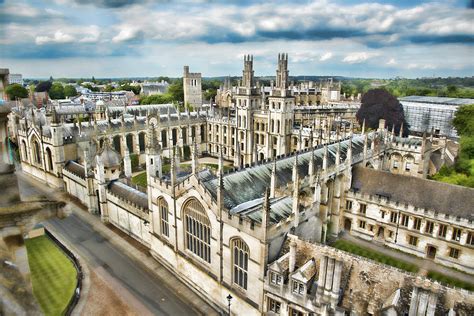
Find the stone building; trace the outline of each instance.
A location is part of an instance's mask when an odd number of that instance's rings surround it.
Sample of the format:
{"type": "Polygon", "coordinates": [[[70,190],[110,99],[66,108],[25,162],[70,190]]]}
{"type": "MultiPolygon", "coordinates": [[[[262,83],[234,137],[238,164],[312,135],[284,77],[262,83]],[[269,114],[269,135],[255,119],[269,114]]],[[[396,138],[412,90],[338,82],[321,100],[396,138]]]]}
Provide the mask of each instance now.
{"type": "Polygon", "coordinates": [[[203,100],[202,99],[202,90],[201,73],[189,73],[189,66],[184,66],[183,81],[184,99],[184,103],[189,105],[193,107],[200,108],[202,105],[203,100]]]}
{"type": "Polygon", "coordinates": [[[218,309],[225,310],[229,293],[233,298],[233,314],[250,315],[279,313],[294,315],[323,315],[340,314],[350,310],[359,315],[386,312],[391,315],[408,306],[414,310],[408,314],[433,315],[433,305],[453,314],[463,310],[456,297],[471,297],[472,293],[441,287],[452,296],[432,296],[427,282],[375,264],[368,273],[358,259],[346,253],[337,258],[329,247],[321,245],[345,232],[364,239],[382,238],[388,246],[410,253],[434,258],[435,262],[470,272],[473,267],[472,239],[474,227],[470,210],[474,190],[450,185],[440,187],[425,178],[432,154],[444,146],[427,137],[421,139],[398,137],[381,122],[379,130],[354,135],[352,128],[333,131],[327,119],[315,117],[312,125],[295,128],[295,99],[288,87],[287,54],[281,54],[278,59],[277,80],[268,97],[262,98],[253,77],[253,58],[245,56],[242,82],[233,91],[229,103],[207,111],[179,112],[171,105],[96,107],[95,112],[88,113],[90,121],[66,123],[63,116],[71,114],[53,106],[46,114],[27,107],[16,108],[11,116],[11,136],[19,145],[21,164],[24,171],[50,185],[62,188],[85,204],[90,212],[135,238],[150,250],[152,256],[218,309]],[[147,186],[144,190],[130,185],[131,154],[136,154],[146,167],[147,186]],[[215,173],[199,165],[198,157],[204,153],[217,156],[219,169],[215,173]],[[285,254],[291,234],[308,243],[289,251],[304,259],[289,262],[292,255],[285,254]],[[180,170],[180,158],[187,145],[191,153],[191,171],[180,170]],[[425,194],[424,189],[444,193],[422,199],[414,193],[425,194]],[[382,276],[392,270],[395,283],[384,284],[382,276]],[[235,169],[224,173],[224,159],[233,160],[235,169]],[[361,273],[369,285],[355,289],[361,273]],[[457,249],[462,262],[454,262],[450,249],[457,249]],[[402,215],[408,216],[408,227],[401,227],[402,215]],[[340,270],[344,278],[338,280],[331,275],[340,270]],[[278,280],[280,288],[272,288],[272,279],[278,280]],[[374,300],[373,293],[379,287],[384,288],[374,300]],[[442,225],[446,226],[446,236],[439,236],[442,225]],[[410,235],[417,238],[416,246],[410,244],[410,235]],[[396,224],[389,220],[392,213],[397,214],[396,224]],[[328,256],[321,261],[322,250],[327,249],[328,256]],[[163,160],[169,160],[170,168],[165,170],[163,160]],[[320,270],[329,276],[319,280],[320,270]],[[325,288],[314,286],[316,278],[325,288]],[[413,302],[405,300],[411,295],[413,302]]]}
{"type": "Polygon", "coordinates": [[[335,249],[327,246],[306,242],[293,235],[288,235],[281,254],[276,260],[269,264],[265,280],[265,311],[267,315],[409,315],[470,315],[474,307],[474,297],[473,293],[453,289],[413,274],[335,249]]]}

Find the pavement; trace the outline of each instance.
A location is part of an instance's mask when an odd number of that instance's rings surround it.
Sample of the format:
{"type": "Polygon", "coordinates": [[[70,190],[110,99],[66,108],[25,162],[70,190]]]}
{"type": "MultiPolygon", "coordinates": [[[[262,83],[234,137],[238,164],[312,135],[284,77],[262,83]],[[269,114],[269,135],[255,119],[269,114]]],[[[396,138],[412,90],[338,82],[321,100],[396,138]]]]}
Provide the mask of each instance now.
{"type": "Polygon", "coordinates": [[[420,269],[418,273],[425,276],[428,271],[434,271],[445,275],[453,278],[469,282],[474,284],[474,275],[469,274],[443,266],[434,262],[431,260],[418,257],[408,254],[403,253],[399,251],[377,244],[373,242],[366,241],[356,237],[350,235],[346,233],[346,234],[341,235],[340,239],[346,240],[368,249],[384,254],[415,265],[419,267],[420,269]]]}
{"type": "Polygon", "coordinates": [[[197,315],[201,314],[217,315],[217,311],[205,301],[181,282],[169,271],[161,265],[146,251],[127,241],[102,223],[99,218],[89,213],[62,191],[55,190],[25,175],[21,171],[17,171],[20,193],[25,198],[41,195],[65,201],[70,215],[64,219],[54,218],[47,221],[47,226],[52,229],[53,233],[72,245],[75,251],[87,265],[89,269],[107,283],[119,297],[129,305],[138,315],[197,315]]]}

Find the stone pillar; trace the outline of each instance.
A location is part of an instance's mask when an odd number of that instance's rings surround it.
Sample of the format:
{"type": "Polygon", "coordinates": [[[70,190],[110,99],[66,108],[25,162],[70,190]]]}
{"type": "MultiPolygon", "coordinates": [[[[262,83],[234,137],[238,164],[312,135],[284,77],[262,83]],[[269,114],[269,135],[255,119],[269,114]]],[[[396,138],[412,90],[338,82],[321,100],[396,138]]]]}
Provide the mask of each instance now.
{"type": "Polygon", "coordinates": [[[410,300],[409,316],[416,316],[418,303],[418,288],[416,287],[414,287],[412,291],[411,302],[410,300]]]}
{"type": "Polygon", "coordinates": [[[328,265],[326,274],[325,289],[325,295],[330,295],[332,289],[332,285],[334,273],[334,268],[335,262],[334,258],[328,258],[328,265]]]}
{"type": "Polygon", "coordinates": [[[426,313],[427,316],[433,316],[435,315],[437,300],[438,299],[437,294],[432,292],[433,293],[430,293],[428,301],[428,307],[426,313]]]}
{"type": "Polygon", "coordinates": [[[124,153],[124,157],[123,161],[124,165],[124,171],[125,177],[130,178],[131,178],[132,174],[132,171],[131,160],[128,148],[125,148],[124,153]]]}
{"type": "Polygon", "coordinates": [[[327,265],[328,257],[326,256],[322,256],[320,260],[320,264],[318,280],[318,285],[317,289],[316,300],[319,302],[321,302],[324,291],[326,276],[327,265]]]}
{"type": "Polygon", "coordinates": [[[331,304],[334,308],[336,306],[338,301],[341,277],[342,269],[342,261],[336,260],[335,263],[334,273],[332,289],[332,295],[331,304]]]}

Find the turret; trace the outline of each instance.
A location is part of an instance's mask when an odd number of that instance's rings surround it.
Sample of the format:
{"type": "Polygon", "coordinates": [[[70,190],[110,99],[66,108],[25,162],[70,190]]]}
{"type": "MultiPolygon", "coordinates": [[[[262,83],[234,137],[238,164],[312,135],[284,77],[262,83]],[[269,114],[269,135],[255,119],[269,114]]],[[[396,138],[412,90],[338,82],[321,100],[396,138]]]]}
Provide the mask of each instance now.
{"type": "Polygon", "coordinates": [[[292,209],[292,213],[294,216],[294,226],[295,228],[298,227],[299,223],[299,177],[297,174],[296,179],[295,183],[294,181],[293,192],[293,198],[292,209]]]}
{"type": "Polygon", "coordinates": [[[197,174],[199,169],[198,150],[196,142],[194,140],[192,147],[192,172],[193,174],[197,174]]]}
{"type": "Polygon", "coordinates": [[[270,197],[273,198],[275,197],[276,188],[277,184],[277,180],[276,169],[277,171],[276,159],[274,158],[272,165],[271,179],[270,188],[270,197]]]}

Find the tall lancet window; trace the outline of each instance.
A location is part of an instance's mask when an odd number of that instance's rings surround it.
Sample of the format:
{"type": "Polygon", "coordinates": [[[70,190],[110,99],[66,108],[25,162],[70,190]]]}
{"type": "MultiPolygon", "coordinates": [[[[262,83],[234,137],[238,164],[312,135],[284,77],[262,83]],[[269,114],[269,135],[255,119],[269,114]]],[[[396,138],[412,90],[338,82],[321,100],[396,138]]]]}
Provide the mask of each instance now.
{"type": "Polygon", "coordinates": [[[233,272],[233,283],[239,286],[244,289],[247,289],[248,277],[248,267],[249,253],[249,249],[247,245],[243,240],[239,239],[233,239],[232,242],[232,246],[233,256],[232,260],[233,272]]]}
{"type": "Polygon", "coordinates": [[[187,202],[184,208],[185,232],[185,237],[186,249],[187,249],[205,261],[209,263],[211,262],[211,252],[210,248],[211,232],[211,227],[210,222],[203,207],[200,202],[195,199],[192,199],[187,202]]]}

